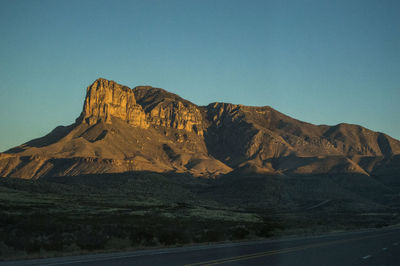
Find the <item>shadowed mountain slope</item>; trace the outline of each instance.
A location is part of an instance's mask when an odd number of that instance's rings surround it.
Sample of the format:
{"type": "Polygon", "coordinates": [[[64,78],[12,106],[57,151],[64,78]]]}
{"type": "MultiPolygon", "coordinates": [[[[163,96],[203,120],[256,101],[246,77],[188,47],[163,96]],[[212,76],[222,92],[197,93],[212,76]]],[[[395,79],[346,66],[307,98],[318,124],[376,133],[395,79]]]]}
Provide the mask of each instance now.
{"type": "Polygon", "coordinates": [[[131,89],[115,82],[100,78],[87,88],[87,92],[82,113],[72,125],[65,127],[59,126],[46,136],[33,140],[0,154],[0,177],[36,178],[54,176],[71,176],[75,175],[135,171],[174,172],[206,177],[215,177],[229,173],[246,174],[288,175],[329,174],[345,174],[395,176],[399,169],[400,142],[382,133],[375,132],[357,125],[341,124],[334,126],[314,125],[291,118],[269,107],[254,107],[224,103],[213,103],[207,106],[199,106],[165,90],[148,86],[141,86],[131,89]]]}

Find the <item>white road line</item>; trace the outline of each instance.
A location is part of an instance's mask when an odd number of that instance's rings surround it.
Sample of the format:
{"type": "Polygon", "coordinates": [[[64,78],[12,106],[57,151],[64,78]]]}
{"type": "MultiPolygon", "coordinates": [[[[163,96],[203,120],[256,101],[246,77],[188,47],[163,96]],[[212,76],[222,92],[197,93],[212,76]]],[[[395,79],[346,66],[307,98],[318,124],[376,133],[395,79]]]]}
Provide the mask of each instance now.
{"type": "Polygon", "coordinates": [[[397,241],[396,243],[393,243],[393,245],[397,246],[398,245],[397,241]]]}
{"type": "Polygon", "coordinates": [[[367,256],[362,257],[362,259],[367,259],[371,257],[371,255],[367,255],[367,256]]]}
{"type": "Polygon", "coordinates": [[[384,250],[384,251],[388,249],[389,248],[384,247],[384,248],[381,249],[384,250]]]}

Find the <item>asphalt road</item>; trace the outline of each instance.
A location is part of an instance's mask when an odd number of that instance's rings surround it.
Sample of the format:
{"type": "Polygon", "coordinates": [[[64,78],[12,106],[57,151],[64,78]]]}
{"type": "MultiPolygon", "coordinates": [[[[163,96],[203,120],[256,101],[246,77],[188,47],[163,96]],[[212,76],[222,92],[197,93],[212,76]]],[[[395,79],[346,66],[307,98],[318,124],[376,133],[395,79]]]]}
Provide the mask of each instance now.
{"type": "Polygon", "coordinates": [[[272,240],[198,246],[129,252],[102,254],[35,260],[0,263],[2,265],[142,265],[242,265],[351,265],[400,265],[400,228],[379,230],[332,234],[314,237],[289,238],[278,240],[272,240]]]}

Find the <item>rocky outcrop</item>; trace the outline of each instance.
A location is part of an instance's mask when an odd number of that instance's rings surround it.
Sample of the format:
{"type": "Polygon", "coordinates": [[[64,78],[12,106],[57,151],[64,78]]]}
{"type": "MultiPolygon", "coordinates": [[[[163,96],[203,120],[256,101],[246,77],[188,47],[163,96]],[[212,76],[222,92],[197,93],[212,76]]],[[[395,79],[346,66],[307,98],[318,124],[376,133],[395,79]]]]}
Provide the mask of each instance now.
{"type": "Polygon", "coordinates": [[[162,89],[142,86],[140,86],[133,89],[138,102],[142,106],[146,113],[149,123],[157,126],[178,129],[196,133],[198,135],[202,136],[205,128],[202,114],[198,106],[188,101],[183,99],[177,95],[168,92],[162,89]]]}
{"type": "Polygon", "coordinates": [[[123,86],[115,82],[100,78],[87,88],[87,92],[82,113],[78,121],[92,125],[102,121],[110,124],[113,117],[121,119],[134,126],[142,128],[147,128],[151,125],[177,129],[195,133],[199,135],[203,135],[202,117],[200,111],[197,106],[176,96],[171,98],[165,97],[160,97],[160,101],[151,103],[151,107],[145,104],[145,98],[150,95],[154,98],[159,93],[174,95],[161,89],[144,86],[137,87],[133,90],[125,86],[123,86]],[[138,104],[136,100],[136,95],[139,95],[142,105],[138,104]],[[177,101],[177,98],[182,99],[177,101]]]}
{"type": "Polygon", "coordinates": [[[146,120],[146,116],[141,106],[136,103],[135,96],[132,90],[125,86],[120,85],[115,82],[100,78],[87,88],[87,92],[82,113],[80,119],[90,125],[96,124],[97,122],[102,121],[110,123],[112,117],[120,118],[132,125],[144,128],[150,126],[146,120]]]}

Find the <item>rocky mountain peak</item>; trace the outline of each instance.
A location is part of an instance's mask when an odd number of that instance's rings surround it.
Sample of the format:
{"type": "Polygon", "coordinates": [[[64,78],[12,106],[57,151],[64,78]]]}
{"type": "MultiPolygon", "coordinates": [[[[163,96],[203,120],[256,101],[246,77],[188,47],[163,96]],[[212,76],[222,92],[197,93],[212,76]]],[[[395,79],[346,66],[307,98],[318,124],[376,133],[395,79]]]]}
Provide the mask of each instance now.
{"type": "Polygon", "coordinates": [[[146,128],[148,124],[145,117],[145,114],[141,106],[136,103],[135,95],[131,89],[118,83],[101,78],[99,78],[90,85],[87,89],[87,91],[83,109],[80,119],[83,123],[87,123],[91,125],[95,124],[100,121],[103,121],[107,123],[111,123],[112,116],[113,117],[119,118],[133,125],[146,128]]]}
{"type": "Polygon", "coordinates": [[[184,130],[190,132],[194,132],[199,135],[203,135],[203,125],[201,112],[195,104],[183,99],[177,95],[166,91],[162,89],[149,86],[138,86],[133,89],[103,78],[99,78],[88,87],[82,113],[76,121],[93,125],[99,122],[112,123],[112,117],[121,119],[134,126],[142,128],[147,128],[151,125],[184,130]]]}

